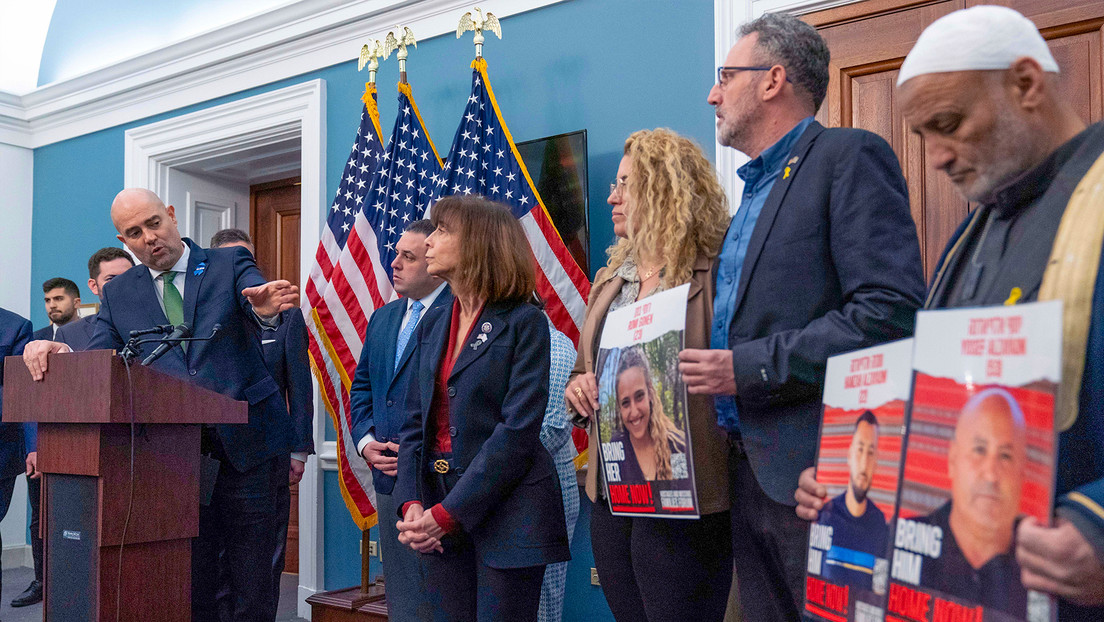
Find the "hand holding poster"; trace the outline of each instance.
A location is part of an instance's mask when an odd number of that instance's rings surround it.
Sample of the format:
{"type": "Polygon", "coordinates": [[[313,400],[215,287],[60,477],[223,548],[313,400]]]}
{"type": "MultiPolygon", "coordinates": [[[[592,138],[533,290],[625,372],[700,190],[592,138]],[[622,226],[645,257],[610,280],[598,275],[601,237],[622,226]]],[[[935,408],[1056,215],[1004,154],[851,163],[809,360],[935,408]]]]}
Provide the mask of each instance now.
{"type": "Polygon", "coordinates": [[[1057,610],[1049,596],[1025,590],[1015,552],[1015,530],[1022,517],[1031,516],[1048,525],[1053,499],[1055,440],[1053,413],[1061,366],[1061,302],[1043,302],[1023,305],[923,312],[917,315],[914,362],[915,381],[892,557],[886,619],[912,622],[1028,620],[1038,622],[1053,620],[1057,610]]]}
{"type": "Polygon", "coordinates": [[[603,328],[596,368],[600,403],[598,418],[601,463],[611,511],[614,515],[633,516],[642,515],[693,518],[698,517],[685,386],[678,370],[678,353],[683,348],[689,284],[654,295],[610,313],[603,328]]]}
{"type": "Polygon", "coordinates": [[[913,340],[909,339],[831,357],[827,363],[816,478],[828,489],[828,500],[810,529],[807,569],[805,615],[811,619],[837,622],[841,620],[882,621],[888,576],[889,528],[896,506],[897,488],[906,412],[911,389],[913,340]]]}

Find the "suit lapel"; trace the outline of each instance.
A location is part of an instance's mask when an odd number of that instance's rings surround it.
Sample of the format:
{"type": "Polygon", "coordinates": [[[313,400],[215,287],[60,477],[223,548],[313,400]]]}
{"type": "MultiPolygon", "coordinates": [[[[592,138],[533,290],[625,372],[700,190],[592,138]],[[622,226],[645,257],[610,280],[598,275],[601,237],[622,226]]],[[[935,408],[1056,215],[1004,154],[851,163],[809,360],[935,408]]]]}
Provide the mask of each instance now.
{"type": "Polygon", "coordinates": [[[493,307],[485,308],[475,322],[471,331],[472,337],[465,343],[457,357],[449,377],[450,379],[487,352],[494,341],[503,331],[507,323],[500,316],[502,309],[493,307]]]}
{"type": "MultiPolygon", "coordinates": [[[[408,341],[409,342],[392,374],[392,383],[397,377],[411,358],[415,349],[415,341],[413,337],[408,341]]],[[[452,300],[449,289],[447,285],[437,296],[431,306],[422,312],[422,320],[432,311],[447,304],[451,306],[452,300]]],[[[401,312],[393,328],[390,332],[394,339],[389,343],[388,351],[393,353],[396,350],[398,333],[402,317],[405,313],[405,306],[398,306],[401,312]]],[[[392,356],[392,363],[395,361],[392,356]]]]}
{"type": "Polygon", "coordinates": [[[147,313],[148,326],[164,325],[169,323],[167,318],[159,302],[160,297],[148,268],[142,265],[142,269],[136,271],[137,286],[135,290],[139,300],[148,300],[151,304],[143,304],[147,313]]]}
{"type": "Polygon", "coordinates": [[[737,310],[742,301],[755,266],[763,249],[766,239],[793,180],[796,178],[800,166],[804,163],[805,157],[814,140],[825,128],[814,120],[801,136],[788,156],[782,173],[778,175],[755,224],[743,264],[737,291],[736,304],[737,310]]]}
{"type": "Polygon", "coordinates": [[[189,258],[185,280],[185,291],[183,295],[184,321],[195,329],[195,312],[197,304],[198,292],[206,272],[207,260],[207,252],[187,239],[185,241],[191,248],[191,253],[189,258]],[[202,270],[198,267],[202,265],[202,270]]]}
{"type": "MultiPolygon", "coordinates": [[[[420,378],[429,380],[427,381],[419,382],[422,397],[421,407],[424,414],[428,414],[432,406],[433,393],[436,386],[436,378],[443,352],[447,346],[450,324],[447,314],[422,334],[423,335],[420,345],[421,352],[418,359],[421,363],[420,378]]],[[[423,417],[423,427],[428,425],[429,417],[423,417]]]]}

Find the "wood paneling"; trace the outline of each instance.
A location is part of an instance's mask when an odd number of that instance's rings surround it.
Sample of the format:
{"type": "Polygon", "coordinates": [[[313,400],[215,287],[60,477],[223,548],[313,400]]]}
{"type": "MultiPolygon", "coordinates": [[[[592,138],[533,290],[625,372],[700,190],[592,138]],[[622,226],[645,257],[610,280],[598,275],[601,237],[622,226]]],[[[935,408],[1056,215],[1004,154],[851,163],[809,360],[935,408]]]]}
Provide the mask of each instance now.
{"type": "MultiPolygon", "coordinates": [[[[869,0],[807,15],[803,19],[817,27],[831,49],[830,78],[827,97],[816,118],[826,125],[863,128],[879,134],[889,142],[901,162],[910,195],[910,208],[920,237],[925,273],[929,278],[947,241],[972,207],[960,196],[943,173],[931,170],[926,164],[923,141],[906,127],[896,99],[895,81],[901,63],[925,27],[943,15],[968,6],[994,3],[980,0],[869,0]]],[[[997,3],[1009,6],[1032,18],[1049,44],[1061,69],[1059,92],[1087,122],[1096,122],[1104,115],[1102,99],[1102,53],[1104,46],[1104,0],[1006,0],[997,3]]]]}
{"type": "Polygon", "coordinates": [[[299,263],[300,208],[301,202],[299,177],[251,186],[251,236],[254,241],[257,263],[267,279],[285,279],[294,284],[300,284],[299,263]]]}

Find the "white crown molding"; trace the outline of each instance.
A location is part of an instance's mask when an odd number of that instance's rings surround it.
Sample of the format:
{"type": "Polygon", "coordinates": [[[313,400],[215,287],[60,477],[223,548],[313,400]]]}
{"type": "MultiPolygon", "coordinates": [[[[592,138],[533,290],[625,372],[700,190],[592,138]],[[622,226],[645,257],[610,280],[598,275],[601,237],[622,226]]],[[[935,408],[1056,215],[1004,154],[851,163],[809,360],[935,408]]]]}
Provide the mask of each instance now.
{"type": "MultiPolygon", "coordinates": [[[[471,9],[473,0],[304,0],[82,75],[42,87],[20,97],[0,92],[0,142],[34,148],[153,116],[355,59],[362,44],[370,38],[381,38],[397,24],[409,26],[421,40],[455,31],[460,14],[471,9]]],[[[559,0],[489,0],[482,5],[502,18],[563,1],[559,0]]],[[[456,42],[458,55],[472,55],[465,42],[456,42]]],[[[410,62],[418,63],[415,51],[410,62]]]]}

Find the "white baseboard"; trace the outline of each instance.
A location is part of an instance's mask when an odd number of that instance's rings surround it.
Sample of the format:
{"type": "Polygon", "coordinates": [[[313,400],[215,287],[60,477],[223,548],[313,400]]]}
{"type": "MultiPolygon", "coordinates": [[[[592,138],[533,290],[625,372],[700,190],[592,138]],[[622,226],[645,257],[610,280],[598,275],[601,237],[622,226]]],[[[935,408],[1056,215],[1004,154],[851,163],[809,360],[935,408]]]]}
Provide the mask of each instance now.
{"type": "Polygon", "coordinates": [[[0,554],[0,566],[4,570],[25,567],[33,567],[33,557],[30,545],[24,544],[19,545],[5,546],[0,554]]]}
{"type": "Polygon", "coordinates": [[[306,620],[311,620],[311,606],[306,603],[306,599],[316,593],[316,590],[311,589],[302,585],[298,585],[297,612],[297,616],[306,620]]]}

